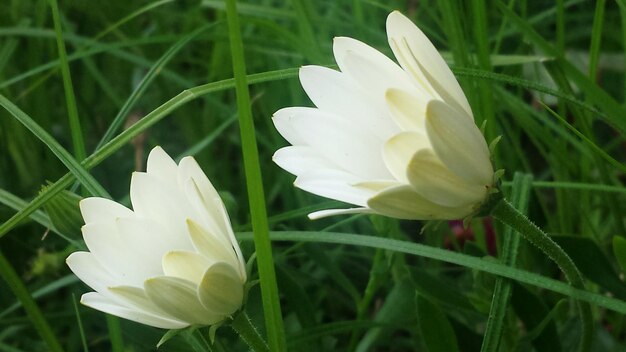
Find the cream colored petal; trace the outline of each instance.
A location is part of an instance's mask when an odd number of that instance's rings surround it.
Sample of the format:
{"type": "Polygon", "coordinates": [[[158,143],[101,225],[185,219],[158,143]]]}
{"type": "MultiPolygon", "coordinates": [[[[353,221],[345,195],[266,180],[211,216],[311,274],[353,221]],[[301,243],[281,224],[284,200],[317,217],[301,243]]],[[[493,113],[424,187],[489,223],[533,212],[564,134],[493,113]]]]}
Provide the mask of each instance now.
{"type": "Polygon", "coordinates": [[[314,220],[337,215],[360,214],[370,214],[375,212],[370,209],[363,207],[358,208],[336,209],[329,209],[317,211],[312,213],[308,214],[309,219],[314,220]]]}
{"type": "Polygon", "coordinates": [[[407,176],[411,184],[420,195],[429,200],[440,205],[448,207],[456,207],[476,205],[483,202],[487,194],[487,189],[483,186],[469,184],[448,169],[436,156],[432,150],[425,149],[415,153],[408,166],[407,171],[407,176]]]}
{"type": "Polygon", "coordinates": [[[74,252],[66,259],[66,263],[74,274],[84,283],[96,291],[105,292],[107,287],[117,284],[115,279],[107,269],[98,262],[93,254],[89,252],[74,252]]]}
{"type": "Polygon", "coordinates": [[[353,122],[367,126],[381,139],[386,139],[391,135],[398,132],[398,128],[386,118],[387,112],[383,103],[377,99],[372,99],[373,93],[362,88],[350,77],[344,73],[320,66],[303,66],[299,73],[300,81],[305,91],[314,104],[320,109],[340,115],[353,122]]]}
{"type": "Polygon", "coordinates": [[[90,197],[81,200],[79,203],[81,213],[86,224],[97,222],[110,222],[119,217],[133,216],[133,212],[124,206],[106,198],[90,197]]]}
{"type": "Polygon", "coordinates": [[[243,302],[244,289],[243,284],[236,269],[229,264],[223,262],[219,262],[212,265],[205,273],[198,289],[200,300],[207,309],[218,314],[225,316],[231,315],[240,308],[243,302]]]}
{"type": "Polygon", "coordinates": [[[383,215],[395,218],[414,220],[430,220],[435,219],[450,220],[463,218],[471,213],[472,209],[468,207],[453,208],[441,206],[435,203],[429,201],[416,192],[410,185],[404,185],[386,189],[370,199],[368,202],[368,206],[375,211],[383,215]]]}
{"type": "Polygon", "coordinates": [[[166,276],[169,276],[187,280],[196,284],[200,283],[206,270],[215,262],[213,258],[208,258],[195,252],[181,251],[172,251],[165,254],[162,261],[163,271],[166,276]]]}
{"type": "Polygon", "coordinates": [[[373,192],[353,187],[351,185],[362,181],[362,179],[348,173],[338,170],[321,169],[298,177],[294,183],[295,186],[308,192],[324,197],[337,200],[356,205],[365,206],[367,200],[373,193],[373,192]]]}
{"type": "MultiPolygon", "coordinates": [[[[200,187],[196,185],[195,178],[193,178],[187,183],[186,192],[189,199],[196,199],[192,204],[197,204],[197,200],[200,199],[204,207],[204,213],[211,216],[203,218],[211,221],[204,221],[205,230],[220,240],[224,242],[225,245],[233,248],[239,261],[241,274],[245,279],[245,266],[244,259],[235,236],[225,207],[219,195],[212,200],[207,199],[211,194],[204,193],[200,191],[200,187]]],[[[200,208],[198,205],[196,208],[200,208]]]]}
{"type": "Polygon", "coordinates": [[[470,184],[486,186],[491,186],[493,182],[493,170],[490,160],[490,152],[482,134],[473,122],[463,117],[461,112],[440,101],[430,101],[427,107],[426,122],[426,128],[429,139],[437,156],[450,170],[470,184]]]}
{"type": "MultiPolygon", "coordinates": [[[[211,234],[199,224],[188,218],[187,224],[190,237],[196,249],[200,254],[214,262],[217,261],[221,261],[226,262],[234,266],[238,266],[238,255],[230,242],[225,242],[223,237],[211,234]]],[[[203,272],[207,269],[204,267],[203,272]]]]}
{"type": "Polygon", "coordinates": [[[145,280],[144,287],[146,294],[154,304],[167,313],[175,318],[192,324],[209,325],[216,323],[223,319],[224,317],[208,310],[200,303],[197,291],[197,285],[187,280],[173,277],[162,276],[145,280]]]}
{"type": "Polygon", "coordinates": [[[169,183],[175,185],[177,181],[177,166],[174,160],[159,146],[153,148],[150,152],[148,156],[147,163],[147,173],[160,178],[169,183]]]}
{"type": "Polygon", "coordinates": [[[177,320],[169,319],[126,307],[117,303],[111,299],[95,292],[91,292],[83,295],[81,299],[81,303],[87,306],[109,314],[140,323],[146,325],[164,329],[180,329],[188,326],[191,324],[177,320]]]}
{"type": "Polygon", "coordinates": [[[132,309],[145,312],[145,313],[178,322],[178,323],[186,325],[187,323],[179,320],[168,314],[155,305],[147,296],[143,288],[131,286],[114,286],[107,289],[108,293],[119,301],[124,302],[124,306],[130,309],[132,309]]]}
{"type": "Polygon", "coordinates": [[[459,84],[446,63],[434,46],[418,27],[398,11],[393,11],[387,18],[387,33],[390,45],[396,57],[404,69],[412,74],[419,86],[426,87],[431,86],[437,93],[431,97],[436,99],[438,94],[445,101],[463,111],[471,118],[472,114],[469,104],[459,84]]]}
{"type": "Polygon", "coordinates": [[[402,130],[424,132],[425,130],[425,120],[426,108],[428,101],[424,95],[416,95],[404,90],[392,88],[386,91],[385,95],[388,108],[394,121],[402,130]]]}
{"type": "Polygon", "coordinates": [[[384,158],[386,165],[389,170],[397,180],[403,183],[408,183],[407,172],[407,168],[414,154],[420,150],[430,148],[430,144],[426,135],[420,132],[414,131],[398,133],[386,142],[384,148],[384,158]]]}

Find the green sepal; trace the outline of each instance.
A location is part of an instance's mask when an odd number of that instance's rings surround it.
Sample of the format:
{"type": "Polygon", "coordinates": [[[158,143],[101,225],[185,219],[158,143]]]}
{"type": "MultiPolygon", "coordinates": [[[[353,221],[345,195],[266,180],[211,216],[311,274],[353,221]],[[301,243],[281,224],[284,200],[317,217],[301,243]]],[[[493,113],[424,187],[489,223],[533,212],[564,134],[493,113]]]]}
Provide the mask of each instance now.
{"type": "MultiPolygon", "coordinates": [[[[44,209],[48,215],[54,227],[61,233],[67,234],[73,238],[80,238],[80,229],[84,223],[82,216],[80,212],[79,203],[82,198],[76,194],[70,191],[64,190],[44,204],[44,209]]],[[[45,192],[49,186],[43,186],[40,192],[45,192]]]]}
{"type": "Polygon", "coordinates": [[[173,329],[169,330],[164,334],[156,345],[157,349],[162,345],[185,330],[186,329],[173,329]]]}

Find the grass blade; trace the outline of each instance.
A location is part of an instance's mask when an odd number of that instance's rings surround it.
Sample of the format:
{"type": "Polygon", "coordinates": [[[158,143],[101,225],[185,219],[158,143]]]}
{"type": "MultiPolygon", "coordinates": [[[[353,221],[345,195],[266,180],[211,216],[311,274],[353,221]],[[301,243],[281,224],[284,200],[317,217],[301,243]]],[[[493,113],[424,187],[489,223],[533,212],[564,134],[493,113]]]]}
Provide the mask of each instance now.
{"type": "Polygon", "coordinates": [[[86,152],[76,102],[65,45],[63,37],[58,5],[56,0],[49,0],[52,11],[52,13],[58,50],[64,88],[69,122],[75,156],[77,160],[83,160],[86,156],[86,152]]]}
{"type": "Polygon", "coordinates": [[[110,198],[105,189],[96,181],[94,177],[89,174],[70,153],[66,150],[47,132],[40,126],[29,116],[0,93],[0,104],[39,139],[43,142],[84,186],[91,195],[110,198]]]}
{"type": "Polygon", "coordinates": [[[270,350],[279,352],[286,351],[286,342],[273,260],[266,209],[265,199],[254,126],[252,116],[243,49],[238,14],[236,8],[236,0],[227,0],[226,5],[234,75],[243,155],[246,180],[253,230],[255,234],[254,238],[267,334],[270,350]]]}

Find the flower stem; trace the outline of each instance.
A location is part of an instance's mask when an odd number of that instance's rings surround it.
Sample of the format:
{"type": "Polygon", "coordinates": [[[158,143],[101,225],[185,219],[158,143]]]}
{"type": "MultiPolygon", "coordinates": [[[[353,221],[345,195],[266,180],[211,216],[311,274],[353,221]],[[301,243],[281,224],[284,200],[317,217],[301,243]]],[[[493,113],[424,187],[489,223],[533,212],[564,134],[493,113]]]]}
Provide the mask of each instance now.
{"type": "MultiPolygon", "coordinates": [[[[552,260],[556,263],[572,286],[578,289],[585,289],[582,276],[575,264],[565,251],[544,232],[521,213],[506,200],[502,199],[493,208],[491,214],[497,219],[503,223],[511,227],[524,236],[524,238],[536,246],[552,260]]],[[[579,351],[588,351],[590,347],[593,326],[592,325],[592,319],[591,308],[589,304],[581,301],[577,301],[577,305],[579,310],[582,324],[582,332],[579,351]]]]}
{"type": "Polygon", "coordinates": [[[233,320],[230,325],[233,330],[235,330],[245,343],[250,347],[252,351],[259,352],[269,352],[269,348],[267,344],[263,339],[256,328],[252,323],[245,311],[241,311],[233,320]]]}

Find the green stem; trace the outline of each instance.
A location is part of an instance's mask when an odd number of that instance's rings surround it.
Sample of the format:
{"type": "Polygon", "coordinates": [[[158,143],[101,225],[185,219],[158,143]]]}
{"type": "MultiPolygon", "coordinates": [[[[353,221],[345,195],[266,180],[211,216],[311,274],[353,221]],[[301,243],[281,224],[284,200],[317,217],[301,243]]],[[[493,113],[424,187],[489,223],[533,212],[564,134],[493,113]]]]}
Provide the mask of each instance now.
{"type": "Polygon", "coordinates": [[[29,318],[37,331],[47,345],[49,351],[62,352],[63,348],[55,336],[52,330],[32,297],[22,282],[15,270],[0,251],[0,275],[5,281],[15,295],[21,302],[29,318]]]}
{"type": "Polygon", "coordinates": [[[276,277],[269,234],[269,226],[266,211],[265,198],[254,125],[251,108],[242,40],[236,4],[236,0],[226,0],[228,27],[235,84],[244,165],[254,238],[260,282],[261,293],[265,318],[265,323],[269,345],[272,351],[281,352],[286,350],[286,343],[276,277]]]}
{"type": "MultiPolygon", "coordinates": [[[[489,315],[481,348],[481,352],[493,352],[498,351],[504,324],[504,320],[507,310],[512,288],[511,281],[501,277],[497,277],[495,285],[489,315]]],[[[513,191],[511,197],[511,201],[515,207],[523,213],[527,209],[532,181],[532,176],[516,172],[514,176],[513,187],[513,191]]],[[[503,240],[500,257],[503,263],[510,266],[514,266],[516,261],[520,239],[512,227],[506,227],[503,234],[503,240]]]]}
{"type": "Polygon", "coordinates": [[[237,333],[242,339],[251,349],[252,351],[259,352],[264,351],[269,351],[269,348],[267,344],[263,339],[256,328],[252,323],[245,311],[241,311],[234,319],[231,323],[231,328],[237,332],[237,333]]]}
{"type": "MultiPolygon", "coordinates": [[[[562,248],[556,243],[544,232],[521,213],[506,200],[502,199],[494,207],[491,214],[497,219],[503,223],[513,228],[538,248],[559,266],[572,287],[583,290],[585,289],[582,276],[572,260],[562,248]]],[[[592,325],[592,317],[590,305],[581,301],[577,301],[577,305],[580,313],[582,325],[582,333],[580,343],[580,351],[588,351],[590,347],[593,326],[592,325]]]]}

